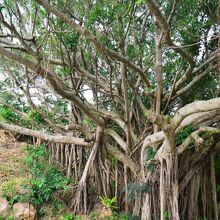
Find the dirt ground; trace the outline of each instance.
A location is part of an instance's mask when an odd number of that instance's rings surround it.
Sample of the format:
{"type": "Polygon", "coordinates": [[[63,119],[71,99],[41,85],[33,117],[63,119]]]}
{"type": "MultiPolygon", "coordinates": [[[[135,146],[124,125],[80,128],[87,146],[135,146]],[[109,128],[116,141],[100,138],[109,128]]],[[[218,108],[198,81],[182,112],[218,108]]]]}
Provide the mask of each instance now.
{"type": "Polygon", "coordinates": [[[24,165],[24,160],[25,154],[22,150],[22,146],[26,145],[24,144],[26,143],[21,143],[16,140],[10,132],[0,130],[0,196],[5,195],[12,193],[16,193],[16,190],[20,191],[19,190],[19,186],[22,182],[26,180],[28,176],[28,173],[24,165]]]}

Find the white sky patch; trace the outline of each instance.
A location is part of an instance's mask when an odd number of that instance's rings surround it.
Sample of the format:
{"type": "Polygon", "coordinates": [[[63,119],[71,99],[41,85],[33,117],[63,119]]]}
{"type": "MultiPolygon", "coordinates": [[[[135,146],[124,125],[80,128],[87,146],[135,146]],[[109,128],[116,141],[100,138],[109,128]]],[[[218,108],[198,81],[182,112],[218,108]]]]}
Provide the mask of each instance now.
{"type": "Polygon", "coordinates": [[[89,86],[85,85],[83,87],[83,92],[82,93],[85,98],[89,103],[94,104],[94,100],[93,93],[89,86]]]}
{"type": "MultiPolygon", "coordinates": [[[[204,42],[202,42],[199,50],[200,50],[199,56],[198,56],[197,60],[200,61],[201,61],[203,53],[205,49],[205,47],[204,42]]],[[[207,43],[210,41],[214,33],[214,32],[213,28],[210,28],[210,29],[207,36],[207,43]]]]}

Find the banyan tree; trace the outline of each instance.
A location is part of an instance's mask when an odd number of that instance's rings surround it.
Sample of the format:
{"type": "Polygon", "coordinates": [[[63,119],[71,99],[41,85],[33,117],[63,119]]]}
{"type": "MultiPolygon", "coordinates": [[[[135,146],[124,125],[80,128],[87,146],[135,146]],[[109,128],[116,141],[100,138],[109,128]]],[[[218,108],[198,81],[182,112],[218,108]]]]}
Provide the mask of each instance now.
{"type": "Polygon", "coordinates": [[[19,134],[37,138],[38,142],[44,143],[54,160],[65,170],[68,177],[76,181],[76,189],[69,204],[73,213],[87,213],[92,210],[94,203],[102,196],[109,198],[117,197],[118,210],[133,214],[143,220],[176,219],[194,220],[203,219],[218,220],[218,199],[220,136],[220,57],[219,53],[220,3],[216,0],[67,0],[1,0],[0,9],[0,66],[1,70],[0,81],[0,128],[19,134]]]}

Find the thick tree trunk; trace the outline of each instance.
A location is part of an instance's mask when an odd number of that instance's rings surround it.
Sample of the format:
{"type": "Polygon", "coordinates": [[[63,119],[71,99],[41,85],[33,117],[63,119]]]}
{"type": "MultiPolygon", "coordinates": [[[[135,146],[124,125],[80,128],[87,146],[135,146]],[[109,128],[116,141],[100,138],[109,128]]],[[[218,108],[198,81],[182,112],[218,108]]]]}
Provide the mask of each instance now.
{"type": "Polygon", "coordinates": [[[177,154],[175,153],[173,154],[167,155],[163,158],[160,159],[160,219],[162,220],[166,220],[169,216],[169,219],[177,220],[181,219],[179,218],[178,195],[179,194],[178,187],[178,163],[177,154]]]}

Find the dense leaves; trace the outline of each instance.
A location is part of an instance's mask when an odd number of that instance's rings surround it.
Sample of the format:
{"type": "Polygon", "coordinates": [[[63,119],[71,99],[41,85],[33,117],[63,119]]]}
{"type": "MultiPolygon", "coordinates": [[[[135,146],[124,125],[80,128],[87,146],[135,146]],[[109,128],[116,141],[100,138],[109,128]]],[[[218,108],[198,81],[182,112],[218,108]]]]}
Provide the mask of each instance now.
{"type": "Polygon", "coordinates": [[[49,156],[46,150],[44,145],[35,145],[31,146],[26,147],[27,156],[25,161],[29,169],[29,171],[32,177],[29,184],[23,187],[29,191],[28,200],[32,202],[34,205],[39,206],[47,202],[52,200],[54,193],[58,190],[63,190],[67,192],[69,188],[68,185],[71,181],[66,178],[63,172],[53,165],[48,166],[47,162],[49,156]]]}

